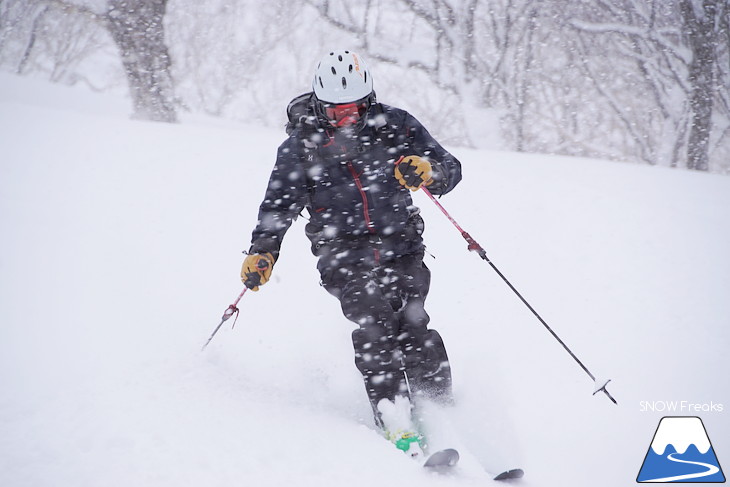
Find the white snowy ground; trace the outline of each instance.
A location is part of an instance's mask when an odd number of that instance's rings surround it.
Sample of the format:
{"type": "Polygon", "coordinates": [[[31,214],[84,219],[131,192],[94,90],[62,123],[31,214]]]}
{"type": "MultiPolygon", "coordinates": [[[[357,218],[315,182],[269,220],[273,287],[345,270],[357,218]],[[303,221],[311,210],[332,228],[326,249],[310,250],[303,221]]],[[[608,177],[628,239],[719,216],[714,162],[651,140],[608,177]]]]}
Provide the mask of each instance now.
{"type": "MultiPolygon", "coordinates": [[[[730,355],[730,177],[600,161],[450,148],[464,163],[464,182],[441,202],[486,249],[491,258],[595,374],[609,378],[618,407],[603,396],[591,396],[592,382],[484,262],[466,251],[466,244],[423,195],[415,195],[426,219],[433,283],[428,303],[433,326],[441,331],[451,356],[458,407],[442,413],[448,444],[462,447],[460,470],[448,478],[426,473],[379,437],[370,427],[369,407],[351,357],[350,323],[341,316],[337,301],[321,289],[300,220],[290,229],[271,284],[244,297],[236,329],[225,326],[203,354],[199,349],[241,287],[237,274],[282,132],[202,121],[166,125],[127,120],[127,102],[2,74],[0,78],[0,485],[9,487],[254,486],[490,485],[476,462],[479,457],[495,468],[521,466],[528,472],[521,486],[632,486],[662,413],[640,411],[640,401],[670,400],[722,404],[723,412],[700,412],[722,466],[730,466],[730,355]]],[[[686,409],[673,415],[697,415],[686,409]]]]}

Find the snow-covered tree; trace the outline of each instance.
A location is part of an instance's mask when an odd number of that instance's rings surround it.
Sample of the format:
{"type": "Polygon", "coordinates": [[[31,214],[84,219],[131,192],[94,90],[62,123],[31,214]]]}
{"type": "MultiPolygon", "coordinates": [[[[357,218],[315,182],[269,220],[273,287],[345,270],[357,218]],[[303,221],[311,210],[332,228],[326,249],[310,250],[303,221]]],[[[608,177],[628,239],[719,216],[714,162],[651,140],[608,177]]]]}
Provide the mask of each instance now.
{"type": "Polygon", "coordinates": [[[301,16],[301,6],[290,0],[273,0],[262,3],[256,0],[211,0],[204,2],[193,0],[173,0],[170,4],[166,18],[166,34],[175,63],[172,67],[177,92],[189,109],[215,116],[221,116],[272,125],[283,122],[286,97],[292,97],[300,93],[296,89],[306,89],[314,59],[319,55],[318,49],[312,49],[312,39],[317,37],[308,32],[306,23],[301,16]]]}
{"type": "Polygon", "coordinates": [[[414,0],[350,2],[330,0],[307,0],[309,4],[333,27],[353,35],[371,58],[429,78],[443,93],[456,97],[458,106],[448,110],[450,123],[456,128],[480,123],[468,113],[478,107],[498,110],[503,137],[511,149],[632,160],[661,165],[721,170],[730,156],[730,116],[728,110],[728,3],[720,0],[579,0],[569,4],[555,0],[437,0],[426,2],[414,0]]]}
{"type": "Polygon", "coordinates": [[[712,114],[716,101],[724,101],[727,108],[730,78],[723,79],[718,69],[720,41],[724,33],[725,39],[730,39],[727,29],[727,19],[730,14],[730,7],[726,0],[705,0],[699,1],[681,0],[680,7],[684,37],[691,53],[688,79],[690,86],[689,104],[691,111],[691,120],[687,156],[687,165],[689,169],[705,170],[709,169],[709,160],[710,142],[713,129],[712,114]],[[718,83],[724,81],[724,85],[718,83]]]}
{"type": "Polygon", "coordinates": [[[84,81],[93,87],[79,66],[84,60],[109,47],[110,39],[116,47],[126,78],[136,118],[167,122],[177,121],[175,100],[163,22],[168,0],[6,0],[0,3],[0,63],[11,66],[20,74],[30,71],[46,72],[52,81],[72,84],[78,81],[84,81]]]}
{"type": "Polygon", "coordinates": [[[165,40],[164,19],[168,0],[109,0],[105,17],[108,28],[119,49],[133,101],[135,117],[143,119],[166,122],[175,122],[177,118],[172,77],[170,72],[171,60],[165,40]]]}
{"type": "Polygon", "coordinates": [[[721,163],[729,157],[728,141],[721,141],[730,126],[729,95],[730,77],[720,66],[729,64],[727,23],[728,3],[718,0],[673,0],[669,1],[619,0],[578,1],[571,10],[555,11],[567,33],[566,40],[578,54],[580,71],[590,80],[603,106],[610,110],[626,136],[625,145],[634,147],[627,152],[636,154],[647,163],[677,166],[684,162],[691,169],[708,170],[711,158],[721,163]]]}
{"type": "Polygon", "coordinates": [[[286,101],[309,88],[315,60],[329,49],[346,46],[362,52],[377,75],[376,90],[380,99],[409,109],[444,143],[593,157],[730,173],[730,4],[725,0],[477,0],[304,0],[207,0],[0,0],[0,66],[21,73],[43,72],[55,81],[101,85],[91,79],[90,60],[115,58],[119,79],[126,81],[138,118],[171,121],[177,119],[176,108],[270,125],[282,124],[286,101]]]}

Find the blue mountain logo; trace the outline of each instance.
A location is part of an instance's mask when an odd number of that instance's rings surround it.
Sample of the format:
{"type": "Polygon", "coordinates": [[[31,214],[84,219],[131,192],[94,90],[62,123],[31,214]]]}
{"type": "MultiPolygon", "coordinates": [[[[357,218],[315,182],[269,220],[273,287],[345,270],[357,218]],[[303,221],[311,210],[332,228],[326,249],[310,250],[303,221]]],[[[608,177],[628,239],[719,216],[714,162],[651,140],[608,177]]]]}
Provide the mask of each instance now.
{"type": "Polygon", "coordinates": [[[663,417],[660,422],[637,478],[637,482],[667,483],[672,482],[703,483],[724,483],[726,479],[700,417],[663,417]]]}

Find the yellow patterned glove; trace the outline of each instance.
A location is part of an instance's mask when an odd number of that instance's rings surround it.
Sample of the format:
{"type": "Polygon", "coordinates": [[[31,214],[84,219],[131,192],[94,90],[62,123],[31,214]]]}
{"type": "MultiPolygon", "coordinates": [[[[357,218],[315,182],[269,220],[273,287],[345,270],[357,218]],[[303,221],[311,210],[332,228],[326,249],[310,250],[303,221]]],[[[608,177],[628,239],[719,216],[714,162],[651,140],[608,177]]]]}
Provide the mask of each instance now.
{"type": "Polygon", "coordinates": [[[258,291],[260,286],[265,284],[270,278],[275,260],[271,253],[256,254],[247,255],[241,268],[241,278],[246,287],[254,291],[258,291]]]}
{"type": "Polygon", "coordinates": [[[395,171],[395,177],[402,185],[412,191],[416,191],[425,184],[427,186],[434,182],[432,177],[433,173],[431,163],[425,159],[415,155],[405,157],[396,162],[395,171]]]}

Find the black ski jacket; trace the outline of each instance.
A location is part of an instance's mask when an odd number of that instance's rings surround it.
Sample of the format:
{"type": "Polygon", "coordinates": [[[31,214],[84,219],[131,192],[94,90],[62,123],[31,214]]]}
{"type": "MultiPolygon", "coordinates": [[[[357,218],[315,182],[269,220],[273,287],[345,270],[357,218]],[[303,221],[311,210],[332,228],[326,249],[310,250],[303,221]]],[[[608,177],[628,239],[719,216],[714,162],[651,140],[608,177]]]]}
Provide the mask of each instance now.
{"type": "Polygon", "coordinates": [[[277,258],[283,237],[293,221],[305,207],[310,216],[305,231],[312,244],[312,251],[319,259],[318,267],[323,276],[345,266],[360,265],[374,267],[406,255],[423,252],[422,238],[423,222],[412,202],[410,191],[399,183],[394,176],[395,163],[403,156],[416,155],[427,158],[433,166],[434,181],[428,188],[435,195],[448,193],[461,179],[461,163],[438,144],[418,121],[404,110],[376,103],[369,109],[367,123],[359,131],[333,130],[310,115],[308,123],[300,123],[280,147],[264,199],[259,208],[258,224],[253,232],[250,253],[270,252],[277,258]]]}

